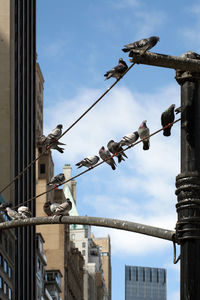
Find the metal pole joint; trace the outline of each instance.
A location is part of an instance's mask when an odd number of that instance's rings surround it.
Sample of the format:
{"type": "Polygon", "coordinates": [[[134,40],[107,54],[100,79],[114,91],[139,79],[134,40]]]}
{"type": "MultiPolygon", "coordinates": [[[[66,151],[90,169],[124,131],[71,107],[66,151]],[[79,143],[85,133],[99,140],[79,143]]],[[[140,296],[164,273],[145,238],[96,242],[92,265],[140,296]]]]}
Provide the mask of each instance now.
{"type": "Polygon", "coordinates": [[[196,172],[187,172],[179,174],[176,178],[176,185],[177,189],[176,189],[175,193],[178,199],[178,203],[176,204],[176,208],[178,215],[178,220],[176,224],[176,238],[179,244],[182,240],[189,239],[200,239],[200,175],[196,172]]]}

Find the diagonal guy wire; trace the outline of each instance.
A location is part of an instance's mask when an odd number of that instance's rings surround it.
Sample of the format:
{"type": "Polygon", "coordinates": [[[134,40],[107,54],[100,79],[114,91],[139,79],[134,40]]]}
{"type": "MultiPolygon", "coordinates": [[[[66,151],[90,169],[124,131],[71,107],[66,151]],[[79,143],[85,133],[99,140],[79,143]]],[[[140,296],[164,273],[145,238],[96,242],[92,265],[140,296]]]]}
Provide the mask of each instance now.
{"type": "MultiPolygon", "coordinates": [[[[130,145],[124,149],[116,153],[109,158],[112,158],[125,151],[133,147],[156,134],[162,131],[166,128],[176,123],[182,119],[180,118],[174,121],[175,122],[170,123],[156,131],[151,134],[143,139],[140,140],[130,145]]],[[[106,160],[102,160],[102,161],[94,166],[89,168],[82,172],[57,185],[57,187],[58,187],[68,182],[77,178],[87,172],[88,172],[97,167],[105,162],[106,162],[106,160]]],[[[24,204],[29,202],[55,189],[55,187],[53,187],[47,191],[41,193],[31,198],[24,202],[22,203],[24,204]]],[[[21,204],[20,205],[13,208],[13,209],[18,208],[21,204]]]]}
{"type": "MultiPolygon", "coordinates": [[[[121,80],[124,76],[135,64],[134,62],[123,74],[120,78],[115,81],[102,95],[88,108],[80,117],[59,136],[59,138],[55,139],[53,142],[53,143],[57,141],[64,135],[77,123],[96,105],[116,84],[121,80]]],[[[16,177],[0,191],[0,194],[4,191],[21,176],[24,172],[38,160],[42,157],[45,152],[51,148],[52,142],[47,148],[46,150],[41,153],[38,157],[27,165],[16,177]]]]}

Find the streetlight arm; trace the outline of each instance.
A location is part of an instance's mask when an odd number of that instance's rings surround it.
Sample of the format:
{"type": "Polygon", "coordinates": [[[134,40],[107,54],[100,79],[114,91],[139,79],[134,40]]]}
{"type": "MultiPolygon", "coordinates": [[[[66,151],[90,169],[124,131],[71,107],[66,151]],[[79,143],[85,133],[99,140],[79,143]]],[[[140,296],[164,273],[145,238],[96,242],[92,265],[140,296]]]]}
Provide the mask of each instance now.
{"type": "Polygon", "coordinates": [[[30,218],[22,220],[16,220],[0,223],[0,230],[13,228],[25,226],[42,225],[47,224],[77,224],[92,225],[97,226],[114,228],[129,231],[143,234],[163,239],[171,241],[174,240],[175,231],[159,228],[142,224],[122,220],[106,218],[93,217],[83,216],[65,216],[61,217],[59,216],[53,217],[42,217],[30,218]]]}
{"type": "Polygon", "coordinates": [[[176,70],[187,71],[196,72],[200,72],[200,60],[188,58],[183,58],[183,57],[167,55],[149,52],[147,52],[141,55],[139,52],[135,52],[131,51],[129,56],[133,57],[130,61],[135,63],[156,66],[160,67],[171,68],[176,70]]]}

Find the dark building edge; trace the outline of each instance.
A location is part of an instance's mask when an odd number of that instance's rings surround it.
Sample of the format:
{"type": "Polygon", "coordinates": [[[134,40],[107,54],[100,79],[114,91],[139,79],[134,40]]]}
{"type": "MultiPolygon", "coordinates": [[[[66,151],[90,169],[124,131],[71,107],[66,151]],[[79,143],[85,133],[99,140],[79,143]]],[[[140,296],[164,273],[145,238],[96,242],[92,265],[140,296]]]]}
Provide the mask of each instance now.
{"type": "MultiPolygon", "coordinates": [[[[14,106],[14,176],[18,174],[32,161],[35,159],[35,84],[36,69],[35,65],[36,61],[36,0],[15,0],[11,5],[11,15],[14,16],[14,23],[11,17],[11,24],[14,24],[14,54],[14,65],[12,70],[14,71],[14,92],[12,101],[14,106]]],[[[16,229],[15,262],[15,300],[35,300],[36,275],[35,262],[35,227],[29,227],[16,229]]],[[[15,182],[14,201],[15,207],[21,204],[26,200],[35,196],[35,164],[15,182]]],[[[26,204],[31,210],[34,217],[35,215],[35,200],[26,204]]]]}

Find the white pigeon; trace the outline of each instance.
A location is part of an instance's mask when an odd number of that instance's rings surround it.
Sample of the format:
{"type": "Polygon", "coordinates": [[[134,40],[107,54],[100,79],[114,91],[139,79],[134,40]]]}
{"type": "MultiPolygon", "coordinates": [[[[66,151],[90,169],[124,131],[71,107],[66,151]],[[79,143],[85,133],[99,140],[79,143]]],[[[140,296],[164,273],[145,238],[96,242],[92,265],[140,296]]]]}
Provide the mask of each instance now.
{"type": "Polygon", "coordinates": [[[16,211],[11,209],[10,207],[6,207],[5,209],[8,216],[13,220],[17,220],[22,219],[21,215],[17,212],[16,211]]]}
{"type": "Polygon", "coordinates": [[[30,210],[27,206],[21,206],[18,208],[18,212],[23,219],[29,218],[33,215],[32,214],[30,210]]]}
{"type": "Polygon", "coordinates": [[[99,157],[97,156],[89,156],[85,158],[76,164],[76,167],[77,165],[79,169],[80,168],[83,166],[87,167],[88,168],[92,167],[94,165],[99,161],[99,157]]]}
{"type": "Polygon", "coordinates": [[[137,131],[135,131],[135,132],[127,134],[121,139],[120,144],[121,146],[125,146],[125,145],[127,146],[135,142],[136,142],[139,137],[139,135],[137,131]]]}

